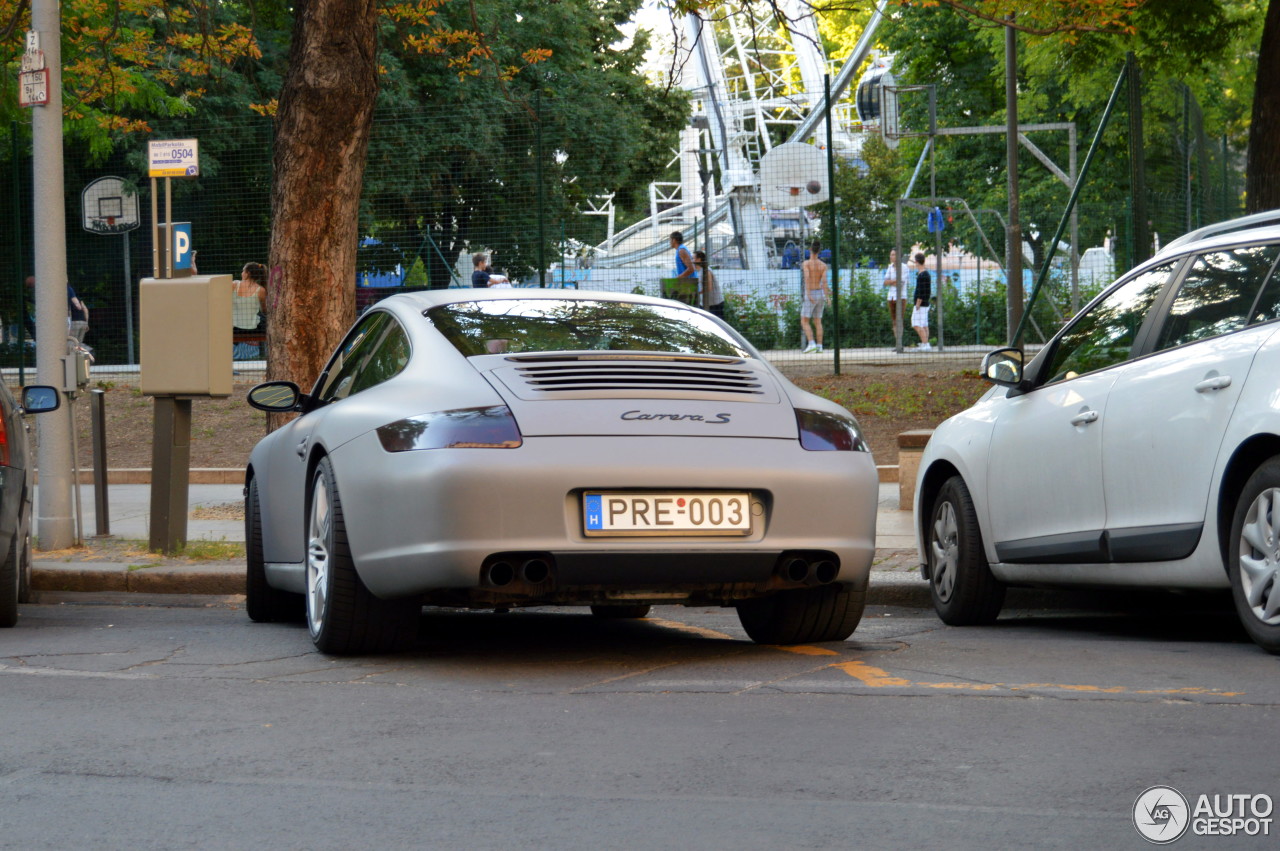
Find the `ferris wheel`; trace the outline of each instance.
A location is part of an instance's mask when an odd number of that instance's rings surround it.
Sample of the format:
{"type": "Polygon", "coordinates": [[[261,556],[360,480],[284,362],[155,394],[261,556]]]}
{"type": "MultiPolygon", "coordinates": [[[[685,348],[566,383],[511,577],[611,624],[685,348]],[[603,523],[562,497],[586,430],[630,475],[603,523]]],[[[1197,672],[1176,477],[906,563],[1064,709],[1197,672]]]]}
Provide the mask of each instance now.
{"type": "MultiPolygon", "coordinates": [[[[679,154],[680,181],[650,185],[650,217],[611,237],[598,249],[601,267],[630,265],[659,257],[668,250],[666,235],[676,229],[709,245],[713,253],[751,270],[767,269],[776,262],[770,218],[761,201],[760,162],[777,144],[817,139],[825,147],[824,85],[829,74],[832,101],[838,104],[871,49],[875,31],[884,16],[885,0],[879,0],[854,50],[836,69],[824,54],[813,8],[804,0],[777,0],[777,7],[764,0],[726,0],[709,12],[686,14],[681,50],[685,77],[682,83],[694,96],[692,125],[682,132],[679,154]]],[[[833,110],[832,147],[840,155],[853,156],[860,150],[858,120],[851,104],[833,110]]]]}

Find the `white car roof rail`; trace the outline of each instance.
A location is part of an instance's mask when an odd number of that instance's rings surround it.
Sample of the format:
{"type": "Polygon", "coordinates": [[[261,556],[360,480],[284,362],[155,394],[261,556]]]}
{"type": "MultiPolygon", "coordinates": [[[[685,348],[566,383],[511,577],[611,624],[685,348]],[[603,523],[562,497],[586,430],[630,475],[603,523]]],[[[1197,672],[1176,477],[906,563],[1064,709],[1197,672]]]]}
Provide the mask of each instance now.
{"type": "Polygon", "coordinates": [[[1257,213],[1206,226],[1187,233],[1164,246],[1158,254],[1162,254],[1182,247],[1190,243],[1210,236],[1274,224],[1280,224],[1280,210],[1271,210],[1257,213]]]}

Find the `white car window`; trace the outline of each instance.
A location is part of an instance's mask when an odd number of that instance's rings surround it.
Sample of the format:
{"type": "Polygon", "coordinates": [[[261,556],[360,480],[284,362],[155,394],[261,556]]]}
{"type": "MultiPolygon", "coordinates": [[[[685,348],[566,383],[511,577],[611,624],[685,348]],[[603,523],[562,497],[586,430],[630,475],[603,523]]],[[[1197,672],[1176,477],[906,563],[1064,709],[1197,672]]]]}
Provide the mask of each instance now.
{"type": "Polygon", "coordinates": [[[1160,351],[1239,330],[1247,325],[1261,286],[1273,268],[1280,248],[1272,244],[1239,248],[1206,254],[1197,258],[1185,277],[1158,337],[1155,350],[1160,351]]]}
{"type": "Polygon", "coordinates": [[[1267,283],[1261,293],[1256,306],[1252,312],[1251,323],[1256,324],[1280,319],[1280,275],[1273,271],[1267,283]]]}
{"type": "Polygon", "coordinates": [[[1168,281],[1175,264],[1169,263],[1148,270],[1127,281],[1076,318],[1057,341],[1046,374],[1050,377],[1043,383],[1050,384],[1119,364],[1129,359],[1138,333],[1158,296],[1168,281]]]}

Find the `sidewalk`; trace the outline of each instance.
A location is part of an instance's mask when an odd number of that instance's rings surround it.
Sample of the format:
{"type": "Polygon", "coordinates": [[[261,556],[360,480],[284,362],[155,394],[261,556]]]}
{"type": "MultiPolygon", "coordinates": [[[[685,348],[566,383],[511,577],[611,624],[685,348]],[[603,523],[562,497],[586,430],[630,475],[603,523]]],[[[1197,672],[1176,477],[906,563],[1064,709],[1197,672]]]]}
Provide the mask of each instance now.
{"type": "MultiPolygon", "coordinates": [[[[149,539],[150,485],[114,484],[108,487],[109,530],[114,545],[53,553],[37,551],[34,555],[32,586],[38,602],[71,601],[84,594],[113,595],[185,594],[230,597],[244,594],[244,560],[190,560],[182,557],[158,558],[145,552],[149,539]],[[128,547],[119,542],[136,542],[136,548],[128,547]]],[[[877,546],[867,604],[926,607],[930,605],[928,584],[920,578],[910,511],[898,511],[898,484],[881,483],[877,519],[877,546]]],[[[227,542],[244,543],[241,484],[191,484],[189,490],[188,542],[227,542]]],[[[86,540],[96,532],[93,487],[85,484],[80,488],[86,540]]],[[[130,596],[129,602],[144,602],[141,598],[130,596]]]]}

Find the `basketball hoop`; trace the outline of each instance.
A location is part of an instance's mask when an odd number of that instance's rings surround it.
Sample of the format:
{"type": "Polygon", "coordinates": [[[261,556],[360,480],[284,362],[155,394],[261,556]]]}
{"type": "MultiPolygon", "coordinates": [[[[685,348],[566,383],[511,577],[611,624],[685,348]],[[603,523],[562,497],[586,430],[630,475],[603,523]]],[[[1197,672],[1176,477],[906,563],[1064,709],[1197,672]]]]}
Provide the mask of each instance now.
{"type": "Polygon", "coordinates": [[[823,151],[815,146],[804,143],[785,143],[774,147],[762,157],[759,170],[762,200],[766,206],[776,209],[791,209],[811,206],[826,201],[829,196],[827,181],[827,163],[823,151]]]}

